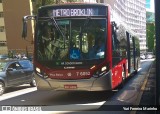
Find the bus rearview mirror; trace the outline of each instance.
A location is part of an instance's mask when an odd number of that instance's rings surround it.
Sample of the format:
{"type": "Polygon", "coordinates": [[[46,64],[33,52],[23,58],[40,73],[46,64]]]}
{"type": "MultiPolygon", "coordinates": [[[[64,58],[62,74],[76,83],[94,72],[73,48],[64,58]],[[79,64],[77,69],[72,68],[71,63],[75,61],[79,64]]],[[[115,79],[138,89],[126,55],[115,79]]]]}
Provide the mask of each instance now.
{"type": "Polygon", "coordinates": [[[22,21],[23,21],[22,35],[22,39],[23,37],[25,39],[27,36],[27,21],[29,20],[33,20],[37,17],[33,15],[34,16],[30,15],[26,15],[28,16],[24,16],[22,21]]]}

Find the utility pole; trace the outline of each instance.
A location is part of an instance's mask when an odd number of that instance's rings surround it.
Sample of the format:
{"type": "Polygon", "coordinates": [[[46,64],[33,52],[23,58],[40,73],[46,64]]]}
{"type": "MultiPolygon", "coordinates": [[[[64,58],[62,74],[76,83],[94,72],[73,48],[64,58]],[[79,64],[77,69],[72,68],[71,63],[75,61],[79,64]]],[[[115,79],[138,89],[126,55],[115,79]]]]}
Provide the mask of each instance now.
{"type": "MultiPolygon", "coordinates": [[[[160,102],[160,63],[159,65],[160,61],[160,7],[159,9],[160,4],[160,0],[155,0],[155,24],[156,38],[156,105],[159,106],[160,102]]],[[[157,114],[159,113],[157,110],[157,114]]]]}

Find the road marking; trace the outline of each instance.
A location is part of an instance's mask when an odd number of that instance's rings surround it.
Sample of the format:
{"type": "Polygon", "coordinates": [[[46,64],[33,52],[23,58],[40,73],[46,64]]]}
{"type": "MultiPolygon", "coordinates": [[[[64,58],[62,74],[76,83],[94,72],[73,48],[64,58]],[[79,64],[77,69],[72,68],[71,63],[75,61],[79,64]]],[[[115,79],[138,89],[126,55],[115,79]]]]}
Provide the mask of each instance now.
{"type": "MultiPolygon", "coordinates": [[[[149,78],[145,79],[143,84],[141,88],[142,91],[146,90],[145,89],[146,84],[147,84],[148,79],[149,78]]],[[[148,77],[148,76],[147,75],[147,77],[148,77]]]]}
{"type": "Polygon", "coordinates": [[[27,100],[22,100],[20,101],[25,102],[27,100]]]}
{"type": "MultiPolygon", "coordinates": [[[[27,113],[32,114],[65,114],[66,112],[66,114],[69,113],[74,112],[72,111],[11,111],[11,113],[22,114],[29,114],[27,113]]],[[[6,114],[10,113],[10,111],[1,111],[1,114],[6,114]]]]}
{"type": "MultiPolygon", "coordinates": [[[[137,98],[137,99],[134,105],[138,106],[140,103],[143,93],[143,90],[144,92],[148,79],[148,75],[146,79],[145,77],[145,79],[142,86],[141,85],[141,90],[138,95],[137,98]]],[[[136,114],[137,111],[131,111],[130,114],[136,114]]]]}
{"type": "Polygon", "coordinates": [[[15,97],[21,95],[32,92],[37,90],[37,88],[35,87],[31,88],[29,88],[16,91],[7,93],[2,95],[1,97],[0,95],[0,101],[4,100],[15,97]]]}
{"type": "Polygon", "coordinates": [[[78,105],[102,105],[107,101],[103,101],[101,102],[92,103],[80,104],[75,104],[78,105]]]}
{"type": "Polygon", "coordinates": [[[81,104],[75,104],[61,105],[47,106],[42,106],[42,110],[45,111],[49,110],[47,111],[53,111],[51,110],[56,111],[66,111],[70,112],[83,111],[96,110],[100,108],[106,101],[102,101],[102,102],[91,103],[81,104]]]}
{"type": "MultiPolygon", "coordinates": [[[[134,105],[138,106],[139,105],[144,91],[147,84],[148,79],[150,72],[150,71],[152,67],[153,63],[152,63],[149,69],[149,71],[141,87],[141,91],[139,93],[136,101],[134,105]]],[[[130,114],[136,114],[137,111],[131,111],[130,114]]]]}

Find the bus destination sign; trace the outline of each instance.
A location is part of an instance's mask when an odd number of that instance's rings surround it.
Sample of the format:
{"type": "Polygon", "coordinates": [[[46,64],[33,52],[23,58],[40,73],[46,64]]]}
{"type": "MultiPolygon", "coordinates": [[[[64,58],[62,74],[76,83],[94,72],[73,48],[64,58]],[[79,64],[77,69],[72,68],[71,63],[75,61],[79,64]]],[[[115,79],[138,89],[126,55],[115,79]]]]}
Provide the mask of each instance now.
{"type": "Polygon", "coordinates": [[[53,9],[53,15],[51,15],[55,17],[59,17],[64,16],[62,17],[67,16],[97,16],[98,14],[98,8],[85,8],[81,9],[53,9]]]}

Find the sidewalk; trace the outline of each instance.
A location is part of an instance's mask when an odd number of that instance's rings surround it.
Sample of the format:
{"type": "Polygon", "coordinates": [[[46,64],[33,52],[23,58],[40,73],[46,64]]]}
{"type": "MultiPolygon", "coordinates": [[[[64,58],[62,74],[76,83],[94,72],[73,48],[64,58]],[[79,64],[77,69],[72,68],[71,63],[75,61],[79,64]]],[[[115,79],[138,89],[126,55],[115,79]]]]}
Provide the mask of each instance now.
{"type": "MultiPolygon", "coordinates": [[[[140,105],[150,105],[152,108],[156,103],[156,97],[155,99],[156,93],[156,68],[155,61],[152,65],[152,67],[151,67],[147,82],[145,87],[141,98],[139,106],[140,105]]],[[[155,111],[137,111],[136,114],[155,114],[155,111]]]]}

